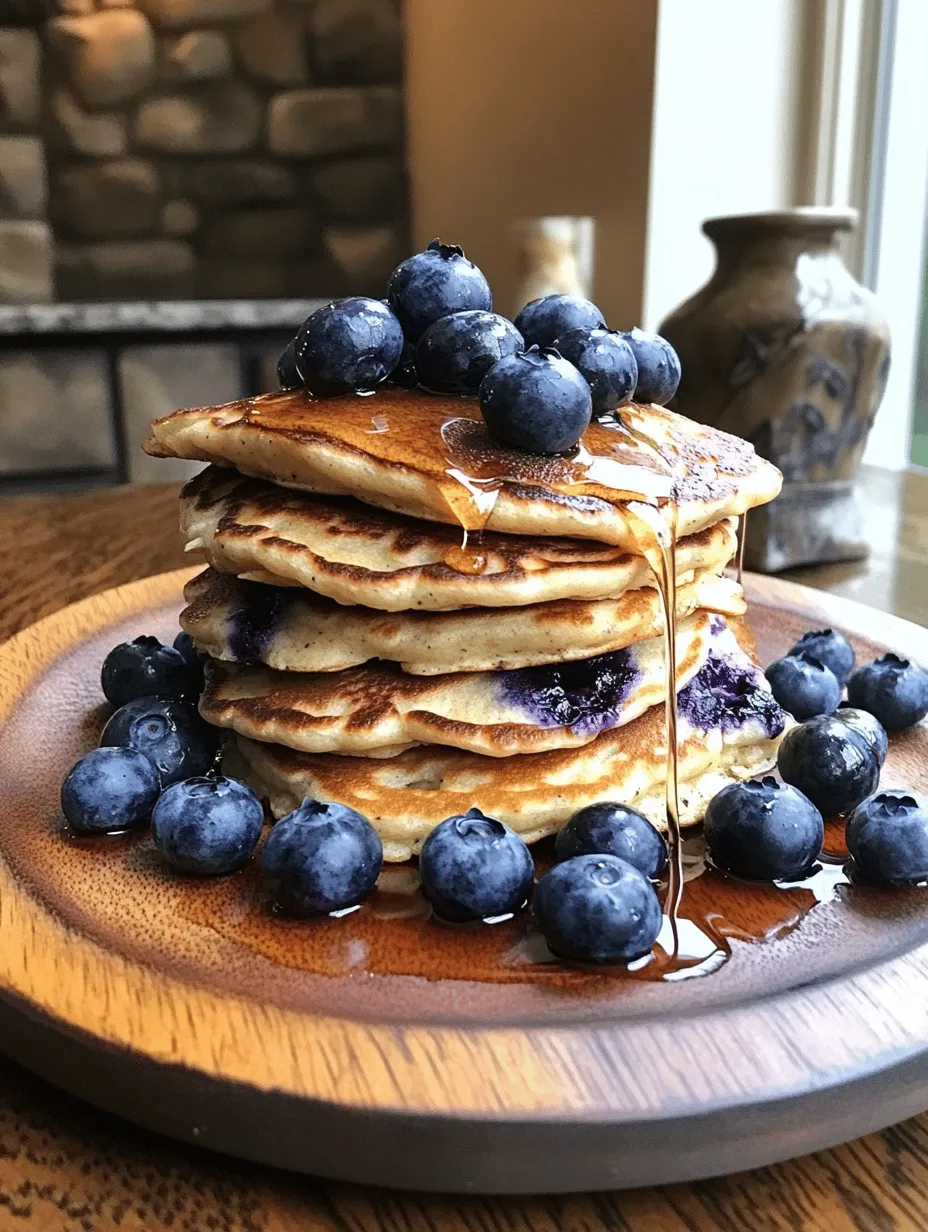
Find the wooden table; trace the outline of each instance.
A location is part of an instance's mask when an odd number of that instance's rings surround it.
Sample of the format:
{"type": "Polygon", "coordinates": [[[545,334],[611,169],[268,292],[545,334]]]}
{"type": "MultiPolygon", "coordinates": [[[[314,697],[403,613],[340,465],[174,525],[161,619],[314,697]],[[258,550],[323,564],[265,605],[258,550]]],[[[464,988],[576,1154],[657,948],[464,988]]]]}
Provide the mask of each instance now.
{"type": "MultiPolygon", "coordinates": [[[[523,1199],[425,1197],[308,1180],[175,1145],[67,1098],[10,1063],[0,1062],[0,1230],[28,1228],[66,1232],[155,1232],[162,1228],[193,1232],[320,1232],[324,1230],[440,1232],[683,1232],[816,1229],[884,1232],[928,1226],[928,1114],[836,1149],[750,1173],[688,1185],[587,1196],[523,1199]]],[[[175,487],[122,487],[91,494],[17,497],[0,502],[0,640],[67,603],[108,587],[183,564],[177,531],[175,487]]],[[[873,551],[870,562],[795,571],[794,579],[832,590],[928,624],[928,476],[871,471],[865,476],[864,497],[873,551]]]]}

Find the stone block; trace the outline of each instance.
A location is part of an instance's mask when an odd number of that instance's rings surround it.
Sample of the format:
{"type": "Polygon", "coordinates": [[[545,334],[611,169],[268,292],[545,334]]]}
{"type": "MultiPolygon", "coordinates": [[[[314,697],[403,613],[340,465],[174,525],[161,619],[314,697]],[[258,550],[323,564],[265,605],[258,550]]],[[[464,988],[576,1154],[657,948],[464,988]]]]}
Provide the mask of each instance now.
{"type": "Polygon", "coordinates": [[[323,243],[325,252],[339,273],[340,293],[381,296],[387,277],[406,254],[404,242],[399,228],[392,226],[357,227],[353,226],[330,226],[323,229],[323,243]]]}
{"type": "Polygon", "coordinates": [[[243,395],[238,348],[230,344],[166,344],[125,348],[118,359],[130,477],[135,482],[161,482],[188,477],[201,469],[203,464],[151,458],[143,453],[140,445],[150,434],[151,420],[164,416],[177,408],[231,401],[243,395]]]}
{"type": "Polygon", "coordinates": [[[310,158],[399,146],[402,140],[403,114],[401,93],[396,87],[377,87],[357,88],[341,88],[296,90],[280,93],[271,100],[268,112],[268,144],[272,152],[283,157],[310,158]]]}
{"type": "Polygon", "coordinates": [[[159,181],[155,165],[142,159],[120,159],[109,161],[80,163],[64,167],[55,175],[52,210],[57,229],[62,235],[83,239],[117,239],[141,236],[156,232],[159,209],[159,181]]]}
{"type": "Polygon", "coordinates": [[[234,260],[217,258],[201,260],[197,274],[197,295],[205,299],[270,299],[284,297],[287,292],[289,262],[262,260],[234,260]]]}
{"type": "Polygon", "coordinates": [[[37,219],[44,218],[47,204],[47,185],[44,148],[40,138],[28,136],[0,137],[0,218],[37,219]]]}
{"type": "Polygon", "coordinates": [[[201,250],[208,255],[247,259],[274,260],[318,251],[320,246],[320,226],[314,211],[306,207],[280,207],[276,208],[254,208],[218,216],[208,221],[201,232],[201,250]]]}
{"type": "Polygon", "coordinates": [[[40,94],[40,44],[37,36],[32,30],[0,28],[0,129],[8,131],[31,131],[37,128],[40,118],[41,105],[40,94]]]}
{"type": "Polygon", "coordinates": [[[228,159],[193,163],[183,174],[185,178],[184,191],[200,204],[210,207],[221,206],[231,207],[292,201],[298,194],[298,184],[293,169],[271,160],[254,159],[228,159]]]}
{"type": "Polygon", "coordinates": [[[406,191],[404,167],[401,158],[388,156],[367,156],[326,162],[311,172],[310,183],[316,197],[328,216],[337,221],[354,222],[372,222],[395,218],[402,209],[406,191]]]}
{"type": "Polygon", "coordinates": [[[0,303],[13,304],[48,302],[53,298],[53,236],[48,223],[36,221],[0,221],[0,303]]]}
{"type": "Polygon", "coordinates": [[[168,28],[181,28],[216,22],[234,21],[267,11],[272,6],[272,0],[137,0],[138,5],[155,25],[168,28]]]}
{"type": "Polygon", "coordinates": [[[150,24],[144,15],[132,9],[117,9],[81,17],[57,17],[46,24],[48,46],[60,62],[79,101],[90,110],[103,110],[115,107],[135,98],[147,88],[153,78],[155,63],[155,43],[150,24]]]}
{"type": "Polygon", "coordinates": [[[79,105],[68,90],[62,87],[51,93],[48,109],[48,139],[51,147],[60,151],[91,157],[111,157],[124,153],[127,145],[125,119],[118,114],[88,112],[79,105]]]}
{"type": "Polygon", "coordinates": [[[400,82],[402,74],[403,41],[400,15],[392,0],[317,0],[312,10],[311,23],[314,74],[318,80],[334,84],[354,84],[400,82]]]}
{"type": "Polygon", "coordinates": [[[236,32],[235,41],[238,62],[247,73],[259,82],[277,87],[300,86],[308,81],[306,34],[305,23],[295,14],[280,10],[261,14],[243,23],[236,32]]]}
{"type": "Polygon", "coordinates": [[[111,432],[110,387],[105,353],[95,350],[56,350],[35,348],[27,352],[0,352],[0,474],[46,471],[70,472],[91,468],[115,467],[117,460],[111,432]]]}
{"type": "Polygon", "coordinates": [[[170,82],[206,80],[228,76],[232,68],[232,55],[228,38],[223,32],[212,30],[195,30],[165,38],[161,45],[160,74],[163,80],[170,82]]]}
{"type": "Polygon", "coordinates": [[[170,154],[221,154],[247,151],[257,144],[261,131],[264,112],[263,102],[256,92],[240,81],[209,83],[188,94],[174,94],[146,101],[137,109],[135,125],[135,140],[142,148],[170,154]]]}
{"type": "Polygon", "coordinates": [[[175,199],[165,202],[161,210],[160,217],[160,228],[161,234],[170,237],[184,237],[192,234],[199,228],[201,220],[200,212],[195,204],[185,199],[175,199]]]}
{"type": "Polygon", "coordinates": [[[190,244],[174,239],[149,239],[88,244],[59,244],[56,249],[58,291],[60,298],[79,300],[159,299],[189,298],[193,293],[195,260],[190,244]]]}

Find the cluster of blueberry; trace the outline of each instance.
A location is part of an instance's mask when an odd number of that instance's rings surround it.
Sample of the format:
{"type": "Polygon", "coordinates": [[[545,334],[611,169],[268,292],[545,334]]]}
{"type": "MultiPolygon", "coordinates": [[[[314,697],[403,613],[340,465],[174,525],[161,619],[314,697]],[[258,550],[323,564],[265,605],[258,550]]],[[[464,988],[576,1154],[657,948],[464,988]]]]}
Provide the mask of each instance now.
{"type": "Polygon", "coordinates": [[[676,391],[681,375],[679,359],[665,338],[636,329],[626,333],[609,330],[599,309],[587,299],[568,295],[547,295],[524,306],[513,323],[492,311],[492,294],[484,274],[455,246],[436,241],[401,263],[390,277],[385,301],[356,296],[337,300],[313,312],[280,357],[277,374],[283,388],[306,388],[316,395],[370,392],[383,381],[445,394],[478,396],[488,431],[501,444],[533,453],[560,454],[575,448],[592,417],[607,414],[629,401],[666,404],[676,391]]]}
{"type": "Polygon", "coordinates": [[[874,883],[916,883],[928,880],[928,804],[905,791],[877,789],[889,742],[887,732],[908,729],[928,714],[928,672],[891,652],[854,671],[855,655],[851,644],[840,633],[827,629],[805,633],[787,655],[771,664],[766,673],[776,700],[802,722],[785,735],[777,757],[782,784],[771,778],[727,787],[709,804],[704,832],[714,862],[735,873],[753,878],[795,880],[805,875],[822,851],[824,817],[846,816],[846,842],[858,874],[874,883]],[[840,701],[846,683],[847,703],[840,701]]]}

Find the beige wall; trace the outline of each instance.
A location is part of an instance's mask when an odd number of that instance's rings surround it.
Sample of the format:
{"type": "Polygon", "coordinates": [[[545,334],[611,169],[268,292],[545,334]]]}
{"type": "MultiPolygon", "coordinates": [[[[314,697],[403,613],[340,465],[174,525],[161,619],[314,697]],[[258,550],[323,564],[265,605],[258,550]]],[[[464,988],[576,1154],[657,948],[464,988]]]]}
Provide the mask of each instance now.
{"type": "Polygon", "coordinates": [[[646,277],[643,316],[651,328],[706,281],[715,265],[711,243],[701,235],[700,226],[706,217],[787,207],[793,204],[800,46],[803,30],[803,4],[796,0],[661,0],[658,30],[646,277]]]}
{"type": "Polygon", "coordinates": [[[629,327],[641,320],[644,265],[657,0],[406,0],[408,133],[415,239],[420,246],[436,235],[459,244],[488,273],[500,311],[516,311],[515,246],[511,226],[520,219],[553,214],[590,214],[597,218],[595,296],[613,327],[629,327]]]}

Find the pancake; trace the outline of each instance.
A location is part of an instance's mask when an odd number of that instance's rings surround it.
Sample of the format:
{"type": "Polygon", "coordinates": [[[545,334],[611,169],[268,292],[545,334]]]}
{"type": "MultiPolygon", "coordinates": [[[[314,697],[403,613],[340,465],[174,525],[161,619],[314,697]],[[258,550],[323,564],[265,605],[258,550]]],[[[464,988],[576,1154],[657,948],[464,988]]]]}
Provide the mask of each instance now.
{"type": "Polygon", "coordinates": [[[519,535],[579,537],[620,546],[629,553],[641,551],[643,525],[634,503],[656,503],[672,495],[677,504],[677,535],[687,536],[775,497],[783,480],[774,466],[758,457],[749,443],[654,405],[628,405],[609,421],[592,423],[573,457],[547,457],[499,447],[487,435],[476,400],[441,396],[383,386],[374,395],[317,399],[302,391],[283,391],[213,407],[181,410],[155,422],[146,449],[151,455],[213,462],[287,487],[332,495],[349,495],[369,504],[422,519],[519,535]]]}
{"type": "MultiPolygon", "coordinates": [[[[211,723],[254,739],[309,752],[387,757],[416,744],[440,744],[498,758],[588,744],[603,732],[628,722],[663,700],[666,677],[662,635],[625,649],[570,664],[525,668],[512,671],[410,676],[393,664],[375,662],[337,673],[278,672],[268,667],[209,662],[199,712],[211,723]]],[[[706,661],[711,646],[737,646],[720,617],[701,612],[680,623],[677,630],[677,689],[686,684],[706,661]],[[713,634],[713,624],[723,631],[713,634]]]]}
{"type": "MultiPolygon", "coordinates": [[[[584,659],[637,644],[663,633],[663,615],[658,591],[649,586],[628,591],[618,598],[587,601],[564,600],[515,608],[470,608],[447,612],[412,611],[388,614],[362,607],[347,607],[306,590],[262,585],[208,569],[187,583],[181,624],[204,654],[228,662],[259,662],[285,672],[336,672],[376,659],[398,662],[404,672],[417,675],[510,669],[584,659]]],[[[700,608],[738,617],[746,611],[743,591],[733,580],[701,569],[677,588],[676,614],[681,621],[700,608]]]]}
{"type": "MultiPolygon", "coordinates": [[[[529,843],[557,831],[577,809],[598,801],[617,800],[638,808],[665,830],[664,795],[666,737],[663,706],[654,706],[634,721],[601,735],[584,747],[498,759],[436,746],[417,747],[389,760],[302,753],[238,736],[227,750],[227,771],[245,778],[269,803],[274,816],[283,817],[308,797],[342,802],[369,817],[381,836],[387,861],[410,859],[439,821],[475,806],[513,827],[529,843]]],[[[745,654],[732,650],[712,654],[698,674],[679,694],[679,756],[681,821],[685,827],[701,822],[710,799],[729,782],[749,778],[774,766],[779,741],[789,721],[772,697],[764,677],[745,654]]]]}
{"type": "MultiPolygon", "coordinates": [[[[190,550],[201,552],[215,569],[261,582],[304,587],[347,605],[361,605],[388,611],[419,610],[438,611],[474,606],[506,607],[568,599],[601,599],[654,583],[651,569],[643,557],[615,547],[576,539],[540,538],[483,532],[462,550],[460,528],[419,521],[367,507],[350,499],[313,497],[210,467],[185,486],[181,499],[181,528],[190,550]]],[[[736,551],[736,520],[726,519],[678,543],[677,577],[687,578],[698,567],[720,571],[736,551]]]]}

